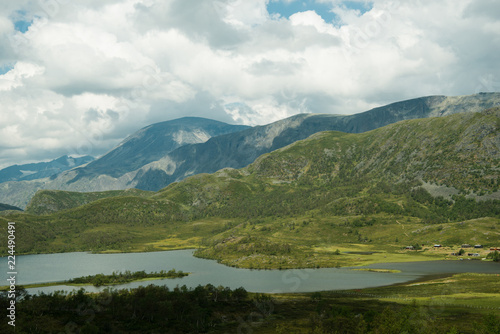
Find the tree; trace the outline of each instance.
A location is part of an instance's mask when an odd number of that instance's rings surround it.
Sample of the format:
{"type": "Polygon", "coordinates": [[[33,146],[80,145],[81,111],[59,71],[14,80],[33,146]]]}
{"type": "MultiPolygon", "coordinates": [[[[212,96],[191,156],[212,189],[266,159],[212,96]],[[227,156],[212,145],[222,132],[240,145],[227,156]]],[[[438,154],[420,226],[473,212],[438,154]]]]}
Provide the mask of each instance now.
{"type": "Polygon", "coordinates": [[[494,262],[499,262],[500,260],[500,254],[496,249],[495,252],[494,252],[492,257],[494,262]]]}

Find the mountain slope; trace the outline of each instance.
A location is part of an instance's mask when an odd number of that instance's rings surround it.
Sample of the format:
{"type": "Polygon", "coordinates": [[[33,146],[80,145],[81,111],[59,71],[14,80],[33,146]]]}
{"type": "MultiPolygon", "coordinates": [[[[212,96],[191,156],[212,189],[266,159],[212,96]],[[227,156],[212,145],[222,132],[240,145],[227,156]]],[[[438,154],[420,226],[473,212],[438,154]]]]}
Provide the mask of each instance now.
{"type": "Polygon", "coordinates": [[[49,214],[55,212],[69,209],[81,206],[91,202],[106,198],[124,196],[149,197],[152,193],[136,189],[128,189],[126,190],[121,190],[101,192],[92,192],[86,193],[62,191],[58,190],[42,190],[38,191],[28,204],[25,211],[30,214],[41,215],[49,214]]]}
{"type": "Polygon", "coordinates": [[[500,163],[500,107],[479,113],[464,113],[445,117],[405,121],[361,134],[350,134],[332,131],[315,134],[309,138],[262,156],[249,166],[239,170],[225,169],[213,174],[200,174],[170,185],[159,192],[148,197],[122,196],[101,199],[75,208],[40,217],[14,213],[7,217],[19,223],[19,251],[131,250],[158,249],[186,246],[203,248],[197,255],[216,259],[231,265],[265,268],[344,265],[356,260],[348,256],[337,258],[328,249],[355,247],[361,249],[398,253],[402,246],[415,243],[424,244],[441,243],[451,246],[475,242],[493,246],[500,242],[500,234],[496,229],[500,219],[499,175],[497,169],[500,163]],[[461,194],[449,199],[433,197],[421,187],[424,182],[455,189],[461,194]]]}
{"type": "Polygon", "coordinates": [[[76,158],[65,156],[59,158],[48,162],[34,163],[22,165],[14,165],[0,170],[0,183],[11,181],[32,180],[50,177],[54,175],[70,169],[76,167],[86,164],[94,160],[94,157],[87,156],[76,158]]]}
{"type": "MultiPolygon", "coordinates": [[[[436,117],[462,112],[477,112],[500,104],[500,93],[483,93],[475,95],[456,97],[432,96],[399,102],[358,114],[347,116],[306,114],[294,116],[274,123],[216,136],[203,143],[184,145],[170,152],[164,151],[160,148],[162,140],[152,132],[148,136],[148,128],[127,140],[115,150],[85,167],[65,172],[50,180],[37,180],[31,183],[18,182],[0,185],[0,201],[22,207],[26,205],[37,189],[54,189],[85,192],[115,190],[133,188],[156,191],[171,183],[199,173],[210,173],[226,167],[241,168],[251,163],[259,156],[288,145],[298,140],[304,139],[317,132],[333,130],[356,133],[367,131],[403,120],[419,118],[436,117]],[[147,147],[143,152],[141,147],[147,147]],[[143,164],[140,168],[132,170],[143,164]]],[[[178,140],[183,143],[187,143],[191,140],[178,140]]]]}
{"type": "Polygon", "coordinates": [[[0,211],[14,210],[18,211],[22,211],[23,210],[17,207],[5,204],[0,203],[0,211]]]}
{"type": "Polygon", "coordinates": [[[133,182],[137,188],[157,191],[172,182],[181,180],[187,176],[202,173],[211,173],[226,167],[241,168],[251,163],[259,156],[290,144],[299,140],[304,139],[317,132],[333,130],[352,133],[359,133],[371,130],[403,120],[444,116],[460,112],[476,112],[489,108],[500,105],[500,93],[485,93],[469,96],[455,97],[433,96],[399,102],[358,114],[348,116],[307,114],[295,116],[269,125],[256,127],[239,132],[213,138],[203,144],[187,145],[174,151],[164,158],[154,164],[143,167],[135,177],[133,182]]]}
{"type": "Polygon", "coordinates": [[[237,125],[232,125],[208,119],[193,117],[187,117],[179,119],[153,124],[138,131],[124,140],[124,141],[108,153],[83,168],[77,170],[78,176],[70,182],[75,182],[80,178],[84,176],[91,176],[104,174],[114,177],[119,177],[129,172],[136,170],[149,163],[160,159],[170,152],[184,145],[206,142],[212,137],[242,130],[247,128],[247,126],[237,125]]]}
{"type": "Polygon", "coordinates": [[[247,126],[237,125],[232,125],[208,119],[193,117],[187,117],[170,121],[153,124],[138,131],[127,138],[117,147],[98,159],[83,167],[71,169],[56,175],[49,174],[50,178],[39,178],[24,182],[18,182],[12,181],[0,183],[0,201],[24,208],[39,189],[51,189],[86,192],[96,191],[121,190],[135,187],[131,182],[135,174],[134,170],[143,166],[164,156],[173,150],[183,145],[195,143],[202,143],[211,137],[248,128],[247,126]]]}
{"type": "MultiPolygon", "coordinates": [[[[316,134],[307,139],[262,156],[246,168],[239,170],[226,169],[211,175],[203,174],[172,185],[159,192],[158,196],[199,209],[204,207],[223,212],[220,202],[224,202],[227,208],[242,215],[249,214],[251,200],[262,201],[258,210],[287,206],[278,195],[276,204],[265,199],[268,193],[262,186],[286,190],[298,198],[297,207],[304,207],[302,193],[294,190],[304,188],[304,191],[323,193],[326,189],[330,192],[338,188],[348,188],[352,191],[365,192],[371,190],[377,192],[380,186],[412,186],[425,182],[453,188],[468,195],[481,193],[500,200],[500,182],[497,168],[500,164],[500,107],[479,113],[466,113],[445,117],[405,121],[360,134],[350,134],[338,132],[324,132],[316,134]],[[233,188],[242,190],[234,193],[233,188]]],[[[320,204],[312,202],[314,208],[320,204]]]]}

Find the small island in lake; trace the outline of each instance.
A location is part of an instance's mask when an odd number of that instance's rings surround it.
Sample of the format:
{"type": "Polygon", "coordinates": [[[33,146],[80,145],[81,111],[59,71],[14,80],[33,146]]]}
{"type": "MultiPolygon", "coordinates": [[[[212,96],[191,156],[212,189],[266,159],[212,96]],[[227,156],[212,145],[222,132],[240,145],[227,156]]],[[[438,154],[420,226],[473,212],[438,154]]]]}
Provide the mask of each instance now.
{"type": "MultiPolygon", "coordinates": [[[[173,269],[168,271],[162,270],[159,272],[155,272],[147,273],[143,271],[132,272],[128,270],[123,273],[121,272],[114,272],[110,275],[99,274],[70,279],[71,280],[46,283],[40,283],[18,286],[23,289],[40,287],[64,285],[92,285],[97,287],[111,285],[118,285],[128,283],[135,281],[150,280],[162,279],[167,278],[171,279],[176,278],[181,278],[189,275],[190,274],[173,269]]],[[[0,291],[8,291],[9,286],[1,286],[0,291]]]]}
{"type": "Polygon", "coordinates": [[[105,285],[115,285],[128,283],[133,281],[146,280],[168,278],[181,278],[189,275],[189,273],[185,273],[182,271],[177,271],[174,269],[167,271],[162,270],[159,272],[146,273],[145,271],[138,271],[133,273],[128,270],[123,273],[122,272],[116,273],[114,272],[110,275],[106,275],[102,274],[92,275],[71,279],[65,282],[71,284],[91,284],[97,287],[105,285]]]}

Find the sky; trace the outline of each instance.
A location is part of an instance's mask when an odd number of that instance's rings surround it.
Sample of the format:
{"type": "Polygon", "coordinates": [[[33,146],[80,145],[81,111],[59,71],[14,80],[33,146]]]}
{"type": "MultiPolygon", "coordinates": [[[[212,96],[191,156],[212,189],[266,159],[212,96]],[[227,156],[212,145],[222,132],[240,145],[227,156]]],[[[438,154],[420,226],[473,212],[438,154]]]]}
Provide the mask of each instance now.
{"type": "Polygon", "coordinates": [[[79,0],[0,0],[0,168],[15,164],[50,160],[65,154],[99,156],[110,150],[128,135],[150,124],[186,116],[204,117],[234,124],[258,125],[270,123],[299,113],[352,114],[397,101],[428,95],[466,95],[487,91],[500,91],[500,0],[352,0],[79,0]]]}

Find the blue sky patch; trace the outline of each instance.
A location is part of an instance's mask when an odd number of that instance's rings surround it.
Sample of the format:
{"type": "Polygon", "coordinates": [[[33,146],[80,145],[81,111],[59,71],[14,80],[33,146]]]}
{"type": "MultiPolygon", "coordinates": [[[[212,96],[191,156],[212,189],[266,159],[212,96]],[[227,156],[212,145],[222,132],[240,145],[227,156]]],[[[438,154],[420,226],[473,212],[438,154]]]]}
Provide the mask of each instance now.
{"type": "Polygon", "coordinates": [[[33,21],[32,19],[25,10],[20,10],[13,12],[10,16],[11,21],[14,23],[14,27],[16,31],[18,31],[22,33],[25,33],[29,28],[32,25],[33,21]]]}
{"type": "Polygon", "coordinates": [[[29,21],[21,21],[23,20],[14,22],[15,31],[16,30],[22,32],[20,33],[25,33],[29,28],[33,22],[34,21],[27,22],[29,21]]]}
{"type": "Polygon", "coordinates": [[[346,7],[350,9],[352,9],[359,10],[362,15],[373,8],[373,3],[368,1],[343,1],[342,4],[346,7]]]}
{"type": "MultiPolygon", "coordinates": [[[[317,14],[321,16],[325,22],[330,23],[335,22],[338,18],[331,10],[333,5],[326,3],[321,3],[316,0],[294,0],[288,3],[282,0],[270,0],[267,7],[270,14],[278,14],[283,17],[288,18],[292,15],[298,12],[302,12],[310,10],[314,10],[317,14]]],[[[350,9],[359,10],[362,14],[372,9],[372,4],[367,2],[351,1],[343,1],[342,5],[350,9]]]]}
{"type": "Polygon", "coordinates": [[[8,64],[4,65],[0,65],[0,75],[4,75],[5,74],[14,68],[14,65],[11,65],[8,64]]]}

